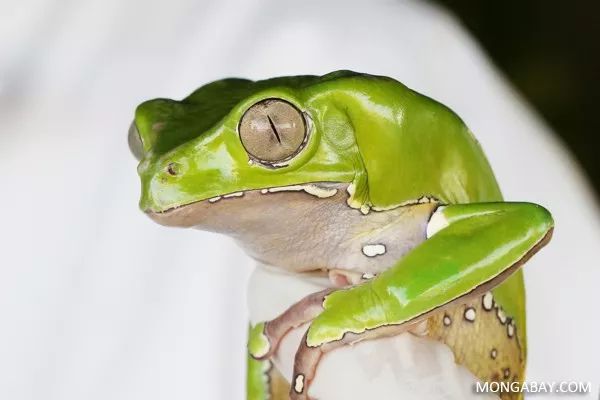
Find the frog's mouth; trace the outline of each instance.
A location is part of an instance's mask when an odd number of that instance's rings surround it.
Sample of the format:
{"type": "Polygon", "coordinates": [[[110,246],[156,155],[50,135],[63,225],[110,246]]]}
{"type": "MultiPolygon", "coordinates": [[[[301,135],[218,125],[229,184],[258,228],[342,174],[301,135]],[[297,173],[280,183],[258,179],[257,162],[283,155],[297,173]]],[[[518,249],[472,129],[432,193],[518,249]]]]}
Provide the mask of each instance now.
{"type": "Polygon", "coordinates": [[[194,227],[221,232],[231,232],[226,221],[235,215],[238,220],[247,218],[256,213],[275,215],[290,207],[297,211],[299,207],[305,206],[318,200],[325,203],[338,202],[346,202],[349,184],[336,182],[314,182],[303,184],[255,189],[233,192],[171,208],[163,211],[146,210],[146,214],[154,221],[164,226],[194,227]]]}

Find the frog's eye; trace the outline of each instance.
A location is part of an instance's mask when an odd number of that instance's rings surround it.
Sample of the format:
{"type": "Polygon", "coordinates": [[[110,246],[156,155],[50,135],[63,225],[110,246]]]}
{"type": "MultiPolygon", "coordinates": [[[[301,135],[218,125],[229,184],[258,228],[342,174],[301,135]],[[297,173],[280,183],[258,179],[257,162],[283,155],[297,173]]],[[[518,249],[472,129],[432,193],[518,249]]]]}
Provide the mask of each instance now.
{"type": "Polygon", "coordinates": [[[128,133],[128,142],[130,150],[137,160],[140,161],[143,157],[144,153],[143,146],[139,132],[136,125],[134,120],[130,126],[128,133]]]}
{"type": "Polygon", "coordinates": [[[307,128],[305,119],[301,111],[289,102],[279,99],[270,98],[257,102],[248,109],[241,118],[238,129],[242,144],[251,157],[262,164],[273,165],[288,160],[300,152],[306,143],[307,135],[307,128]]]}

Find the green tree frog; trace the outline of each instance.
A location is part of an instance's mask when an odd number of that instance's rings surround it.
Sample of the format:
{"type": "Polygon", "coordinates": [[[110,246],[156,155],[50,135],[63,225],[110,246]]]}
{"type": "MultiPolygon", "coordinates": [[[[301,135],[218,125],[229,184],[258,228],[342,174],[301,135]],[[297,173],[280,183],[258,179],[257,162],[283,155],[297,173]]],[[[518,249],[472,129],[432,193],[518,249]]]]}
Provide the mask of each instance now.
{"type": "Polygon", "coordinates": [[[229,234],[260,262],[300,274],[319,273],[328,276],[332,287],[299,300],[278,317],[251,327],[249,340],[248,399],[284,398],[282,386],[292,399],[308,399],[321,356],[340,347],[409,331],[420,333],[449,346],[458,361],[483,381],[523,381],[526,356],[524,281],[519,267],[549,241],[554,225],[549,211],[536,204],[504,202],[491,168],[478,143],[463,121],[452,110],[390,78],[339,70],[323,76],[292,76],[265,80],[223,79],[203,86],[181,101],[155,99],[140,104],[129,132],[129,146],[140,161],[138,169],[141,180],[141,209],[157,222],[169,226],[192,227],[229,234]],[[303,324],[310,324],[296,354],[291,383],[277,383],[268,361],[287,332],[303,324]]]}

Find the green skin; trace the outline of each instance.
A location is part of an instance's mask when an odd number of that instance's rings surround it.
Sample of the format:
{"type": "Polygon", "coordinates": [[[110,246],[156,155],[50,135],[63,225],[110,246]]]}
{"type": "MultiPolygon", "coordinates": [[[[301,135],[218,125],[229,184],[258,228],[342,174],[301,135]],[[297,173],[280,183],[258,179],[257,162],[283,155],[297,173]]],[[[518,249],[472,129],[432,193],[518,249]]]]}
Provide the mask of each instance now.
{"type": "MultiPolygon", "coordinates": [[[[237,192],[318,182],[350,183],[348,205],[364,212],[379,212],[409,205],[425,196],[444,206],[436,212],[443,223],[439,230],[372,280],[333,292],[325,298],[322,312],[312,322],[306,336],[306,346],[317,347],[335,342],[350,333],[359,335],[373,329],[410,323],[482,288],[494,289],[494,297],[521,328],[516,332],[525,347],[525,307],[522,273],[514,268],[531,255],[548,239],[553,227],[551,213],[538,205],[527,203],[504,203],[491,168],[477,142],[462,120],[448,108],[390,78],[339,71],[321,77],[311,76],[285,77],[255,82],[239,79],[226,79],[205,85],[181,101],[158,99],[143,103],[136,109],[134,135],[140,135],[136,151],[141,160],[138,169],[142,185],[140,208],[157,220],[173,211],[219,196],[237,192]],[[268,98],[282,99],[294,105],[311,119],[310,132],[305,148],[283,165],[273,168],[252,161],[240,140],[238,129],[242,116],[253,104],[268,98]]],[[[261,382],[249,382],[249,392],[258,393],[261,382]]],[[[249,376],[259,376],[260,364],[251,368],[249,376]]],[[[260,338],[254,337],[254,351],[260,353],[260,338]]]]}

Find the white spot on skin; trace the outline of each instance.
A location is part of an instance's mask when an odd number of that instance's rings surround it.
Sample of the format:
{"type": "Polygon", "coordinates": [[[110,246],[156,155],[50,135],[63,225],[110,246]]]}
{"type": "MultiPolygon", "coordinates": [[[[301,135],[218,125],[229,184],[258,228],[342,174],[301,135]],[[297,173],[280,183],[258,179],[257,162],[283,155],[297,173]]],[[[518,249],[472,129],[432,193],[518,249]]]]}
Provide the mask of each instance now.
{"type": "Polygon", "coordinates": [[[491,292],[486,292],[482,299],[482,305],[484,309],[484,310],[488,311],[492,310],[493,306],[493,296],[491,292]]]}
{"type": "Polygon", "coordinates": [[[476,312],[474,308],[470,307],[466,309],[464,313],[464,318],[468,321],[472,322],[475,321],[476,316],[476,312]]]}
{"type": "Polygon", "coordinates": [[[493,348],[490,353],[490,355],[492,359],[496,359],[497,357],[497,350],[494,348],[493,348]]]}
{"type": "MultiPolygon", "coordinates": [[[[281,192],[292,191],[303,191],[307,193],[316,197],[322,198],[326,198],[331,197],[337,194],[338,188],[332,188],[322,187],[312,184],[307,185],[297,185],[287,186],[268,188],[261,189],[259,193],[264,194],[281,192]]],[[[217,201],[223,198],[227,198],[242,197],[245,193],[244,191],[240,191],[220,196],[214,197],[208,200],[212,203],[217,201]]]]}
{"type": "Polygon", "coordinates": [[[374,278],[375,275],[371,273],[365,273],[362,275],[362,279],[367,280],[374,278]]]}
{"type": "Polygon", "coordinates": [[[350,198],[351,197],[354,195],[355,191],[355,185],[356,184],[352,183],[347,187],[347,192],[350,198]]]}
{"type": "Polygon", "coordinates": [[[208,199],[209,203],[214,203],[222,199],[227,198],[240,197],[244,195],[244,192],[236,192],[225,195],[213,197],[208,199]]]}
{"type": "Polygon", "coordinates": [[[450,326],[452,322],[451,318],[449,317],[451,316],[445,315],[444,314],[443,321],[444,326],[450,326]]]}
{"type": "Polygon", "coordinates": [[[307,193],[316,197],[322,198],[326,198],[334,196],[337,192],[337,188],[326,188],[311,184],[307,185],[297,185],[287,186],[268,188],[266,192],[262,191],[266,189],[261,190],[261,193],[273,193],[289,191],[303,191],[307,193]]]}
{"type": "Polygon", "coordinates": [[[374,257],[380,255],[382,255],[386,253],[386,249],[385,245],[381,244],[370,244],[363,246],[362,251],[365,256],[370,257],[374,257]]]}
{"type": "Polygon", "coordinates": [[[505,368],[503,372],[504,372],[504,378],[508,378],[510,375],[510,370],[509,368],[505,368]]]}
{"type": "Polygon", "coordinates": [[[514,335],[515,331],[515,327],[513,322],[512,320],[508,323],[507,328],[507,333],[508,337],[512,338],[514,335]]]}
{"type": "Polygon", "coordinates": [[[504,324],[506,323],[507,319],[506,315],[500,306],[499,308],[498,306],[497,311],[497,316],[501,323],[504,324]]]}
{"type": "Polygon", "coordinates": [[[223,198],[225,198],[240,197],[244,195],[244,192],[235,192],[223,196],[223,198]]]}
{"type": "Polygon", "coordinates": [[[336,188],[327,188],[321,187],[314,185],[305,185],[303,189],[307,193],[320,198],[328,198],[333,196],[338,193],[336,188]]]}
{"type": "Polygon", "coordinates": [[[428,239],[441,230],[447,227],[449,224],[446,218],[443,214],[445,207],[441,206],[443,207],[438,207],[430,219],[426,230],[426,234],[428,239]]]}
{"type": "Polygon", "coordinates": [[[295,392],[300,394],[303,392],[304,386],[304,375],[302,374],[298,374],[300,375],[297,375],[295,380],[294,387],[295,392]]]}
{"type": "Polygon", "coordinates": [[[300,191],[304,190],[302,185],[293,185],[291,186],[284,186],[269,188],[266,190],[270,193],[273,193],[289,191],[300,191]]]}
{"type": "Polygon", "coordinates": [[[352,208],[355,209],[360,209],[362,205],[361,203],[354,198],[354,195],[356,191],[356,187],[354,183],[354,182],[348,186],[346,190],[349,196],[346,201],[347,205],[352,208]]]}

